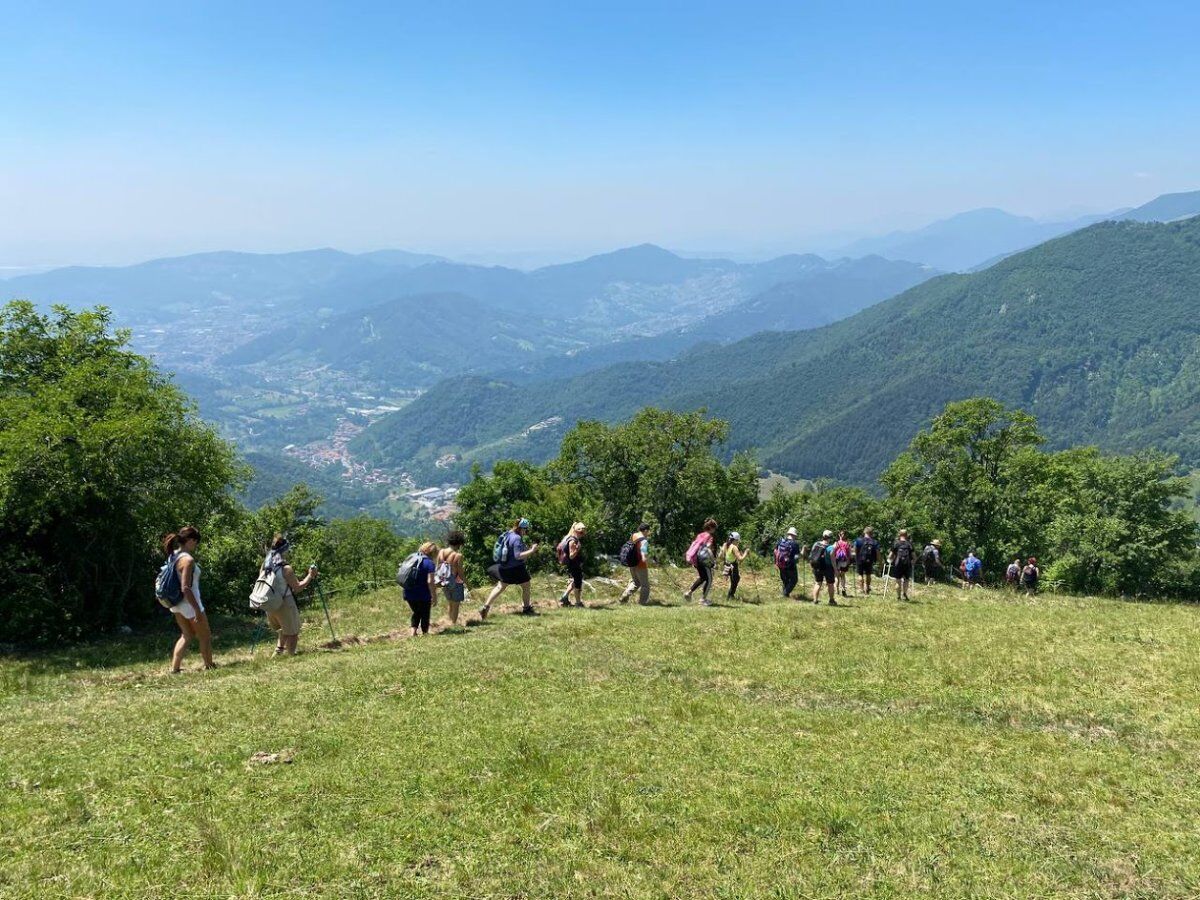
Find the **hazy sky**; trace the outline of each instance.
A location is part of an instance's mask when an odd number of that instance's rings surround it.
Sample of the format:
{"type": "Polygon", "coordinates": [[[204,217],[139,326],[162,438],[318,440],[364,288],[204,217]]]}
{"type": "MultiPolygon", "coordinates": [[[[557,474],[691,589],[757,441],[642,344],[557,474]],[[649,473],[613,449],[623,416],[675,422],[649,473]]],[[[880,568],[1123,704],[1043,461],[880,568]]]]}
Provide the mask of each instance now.
{"type": "Polygon", "coordinates": [[[435,251],[592,250],[646,241],[695,250],[807,249],[829,232],[878,232],[985,205],[1038,216],[1139,204],[1162,192],[1200,188],[1200,2],[1151,2],[863,3],[421,3],[19,3],[0,0],[0,265],[129,262],[160,255],[218,248],[278,250],[325,246],[354,250],[393,247],[435,251]]]}

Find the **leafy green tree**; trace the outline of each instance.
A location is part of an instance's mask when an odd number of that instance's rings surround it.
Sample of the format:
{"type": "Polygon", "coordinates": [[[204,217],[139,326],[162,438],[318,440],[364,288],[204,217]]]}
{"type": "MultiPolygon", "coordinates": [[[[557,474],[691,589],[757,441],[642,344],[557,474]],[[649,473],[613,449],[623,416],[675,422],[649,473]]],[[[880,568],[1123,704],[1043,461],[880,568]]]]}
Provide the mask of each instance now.
{"type": "Polygon", "coordinates": [[[1176,500],[1188,495],[1188,480],[1175,476],[1176,459],[1158,454],[1134,456],[1105,456],[1094,448],[1079,448],[1045,456],[1041,481],[1044,495],[1049,495],[1050,516],[1041,540],[1045,548],[1043,556],[1049,560],[1047,574],[1076,592],[1136,595],[1191,596],[1197,567],[1197,523],[1185,510],[1173,508],[1176,500]]]}
{"type": "Polygon", "coordinates": [[[151,608],[156,538],[187,523],[198,524],[233,506],[230,490],[244,475],[231,447],[197,417],[188,399],[147,360],[128,349],[129,332],[111,329],[110,315],[104,308],[76,313],[60,306],[43,315],[30,303],[16,301],[0,309],[0,560],[0,640],[34,641],[81,635],[144,616],[151,608]]]}
{"type": "Polygon", "coordinates": [[[646,407],[626,423],[610,426],[597,421],[581,422],[564,437],[559,457],[547,467],[552,478],[563,482],[581,485],[604,504],[604,520],[622,540],[645,517],[654,524],[657,544],[673,552],[684,548],[707,517],[715,517],[725,529],[745,522],[756,505],[758,468],[750,455],[740,454],[726,467],[715,453],[728,436],[728,423],[707,418],[703,412],[679,413],[646,407]]]}
{"type": "Polygon", "coordinates": [[[883,504],[861,488],[842,486],[819,486],[814,490],[790,491],[778,484],[756,510],[747,529],[747,538],[766,555],[772,554],[775,545],[790,527],[796,527],[801,545],[808,545],[827,529],[835,533],[844,529],[852,539],[870,524],[880,536],[889,532],[891,524],[886,518],[883,504]]]}
{"type": "Polygon", "coordinates": [[[889,506],[913,528],[944,536],[957,553],[975,548],[985,560],[998,564],[1008,549],[1021,543],[1024,498],[1019,491],[1016,462],[1024,452],[1037,447],[1043,442],[1034,418],[1021,410],[1011,409],[988,397],[949,403],[927,430],[919,432],[906,450],[888,468],[880,479],[887,489],[889,506]]]}

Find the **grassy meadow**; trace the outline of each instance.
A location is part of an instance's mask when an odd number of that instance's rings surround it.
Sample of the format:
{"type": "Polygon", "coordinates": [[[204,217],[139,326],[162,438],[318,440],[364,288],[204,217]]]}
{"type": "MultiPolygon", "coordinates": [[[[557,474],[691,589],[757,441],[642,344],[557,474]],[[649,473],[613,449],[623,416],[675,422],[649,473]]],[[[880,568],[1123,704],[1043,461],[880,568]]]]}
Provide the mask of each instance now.
{"type": "Polygon", "coordinates": [[[617,606],[615,586],[596,582],[585,609],[551,609],[560,580],[536,585],[543,616],[517,617],[511,590],[487,622],[410,640],[397,589],[332,601],[342,648],[329,650],[320,605],[308,607],[300,657],[274,660],[245,623],[215,620],[219,670],[204,674],[192,653],[181,676],[166,676],[170,628],[52,653],[0,659],[0,897],[171,897],[1183,897],[1200,895],[1200,608],[943,588],[918,589],[909,605],[874,594],[835,608],[778,599],[773,570],[743,581],[743,602],[704,608],[680,602],[681,570],[656,571],[659,606],[617,606]]]}

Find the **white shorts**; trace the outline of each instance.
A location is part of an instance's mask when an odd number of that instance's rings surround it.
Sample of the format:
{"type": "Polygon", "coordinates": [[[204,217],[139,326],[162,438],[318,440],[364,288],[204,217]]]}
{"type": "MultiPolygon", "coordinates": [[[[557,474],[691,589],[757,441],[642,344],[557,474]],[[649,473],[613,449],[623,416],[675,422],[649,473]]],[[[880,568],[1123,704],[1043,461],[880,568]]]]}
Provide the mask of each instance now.
{"type": "MultiPolygon", "coordinates": [[[[160,604],[174,613],[182,616],[189,621],[195,621],[197,618],[197,613],[195,608],[190,601],[185,600],[173,606],[169,606],[165,601],[159,600],[160,604]]],[[[201,612],[203,608],[201,605],[201,612]]]]}

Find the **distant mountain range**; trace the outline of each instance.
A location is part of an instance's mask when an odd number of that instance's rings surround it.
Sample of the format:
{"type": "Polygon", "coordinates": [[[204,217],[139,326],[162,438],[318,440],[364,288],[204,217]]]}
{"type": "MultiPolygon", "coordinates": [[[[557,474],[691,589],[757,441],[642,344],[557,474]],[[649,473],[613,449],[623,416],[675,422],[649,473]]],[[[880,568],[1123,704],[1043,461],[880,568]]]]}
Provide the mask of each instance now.
{"type": "Polygon", "coordinates": [[[1200,191],[1163,195],[1135,209],[1125,209],[1059,222],[1039,222],[1029,217],[1017,216],[998,209],[980,209],[962,213],[912,231],[901,231],[882,236],[855,241],[840,250],[844,255],[854,257],[876,254],[886,258],[922,262],[945,271],[966,271],[991,264],[1012,253],[1101,221],[1168,221],[1200,214],[1200,191]]]}
{"type": "Polygon", "coordinates": [[[1169,224],[1101,223],[1023,251],[978,274],[940,276],[832,325],[809,332],[766,332],[725,346],[703,345],[669,362],[624,362],[577,376],[520,383],[482,376],[450,379],[434,387],[400,413],[383,419],[357,438],[354,448],[370,459],[432,471],[434,459],[456,453],[456,470],[502,457],[550,458],[565,430],[581,417],[617,421],[649,403],[677,409],[705,408],[731,422],[732,448],[756,448],[768,468],[793,475],[869,483],[927,419],[950,400],[985,393],[1036,413],[1053,444],[1093,443],[1123,451],[1155,446],[1181,455],[1189,465],[1200,462],[1200,217],[1169,224]]]}
{"type": "Polygon", "coordinates": [[[826,325],[935,275],[928,267],[878,258],[829,262],[814,256],[785,257],[760,264],[739,264],[721,260],[687,260],[656,247],[641,246],[531,273],[442,264],[426,266],[390,277],[397,298],[321,320],[298,319],[233,351],[222,359],[228,365],[326,366],[392,387],[427,387],[446,375],[503,371],[514,377],[584,372],[621,359],[667,359],[702,341],[728,342],[767,328],[790,330],[826,325]],[[439,288],[438,292],[406,293],[417,289],[439,288]]]}

